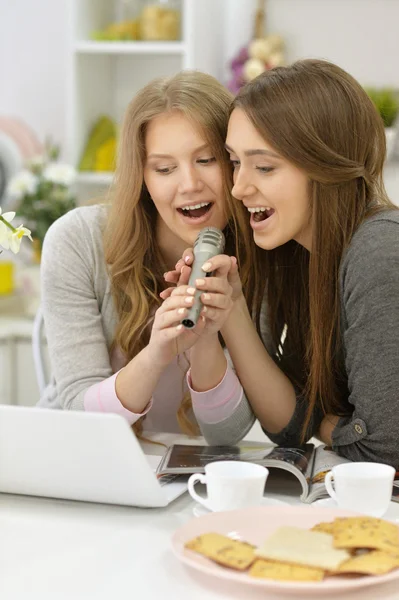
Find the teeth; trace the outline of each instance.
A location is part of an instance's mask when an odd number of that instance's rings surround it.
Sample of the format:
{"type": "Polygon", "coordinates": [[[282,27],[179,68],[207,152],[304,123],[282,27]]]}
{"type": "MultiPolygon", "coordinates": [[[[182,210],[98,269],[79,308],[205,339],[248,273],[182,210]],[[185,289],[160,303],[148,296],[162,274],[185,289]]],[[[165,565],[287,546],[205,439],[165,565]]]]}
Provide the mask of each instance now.
{"type": "Polygon", "coordinates": [[[261,212],[265,212],[266,210],[270,210],[270,207],[247,207],[248,211],[251,213],[261,212]]]}
{"type": "Polygon", "coordinates": [[[200,203],[196,205],[190,206],[181,207],[183,211],[184,210],[192,210],[197,209],[208,206],[211,203],[209,202],[203,202],[205,203],[200,203]]]}

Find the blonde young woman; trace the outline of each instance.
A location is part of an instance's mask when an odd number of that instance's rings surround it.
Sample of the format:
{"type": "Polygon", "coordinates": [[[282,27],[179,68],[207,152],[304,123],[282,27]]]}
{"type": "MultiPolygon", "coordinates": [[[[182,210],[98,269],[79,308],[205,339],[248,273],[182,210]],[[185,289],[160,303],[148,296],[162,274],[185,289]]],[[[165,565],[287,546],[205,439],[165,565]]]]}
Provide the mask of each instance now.
{"type": "MultiPolygon", "coordinates": [[[[337,66],[323,61],[305,60],[263,74],[243,88],[233,103],[226,144],[234,169],[233,196],[246,206],[256,245],[261,249],[268,304],[268,331],[263,344],[258,336],[243,297],[236,301],[223,334],[242,384],[255,413],[268,436],[277,444],[294,446],[316,435],[340,455],[354,461],[379,461],[399,467],[399,368],[399,210],[387,197],[383,183],[383,164],[387,153],[383,122],[362,87],[348,74],[337,66]]],[[[221,256],[212,259],[210,268],[229,268],[230,258],[221,256]]],[[[259,322],[261,295],[256,302],[259,322]]],[[[211,281],[205,291],[212,294],[211,281]]],[[[174,293],[185,293],[181,285],[174,293]]]]}
{"type": "Polygon", "coordinates": [[[160,293],[165,289],[164,272],[172,269],[186,246],[191,245],[204,226],[215,226],[224,230],[232,263],[240,265],[242,275],[250,290],[254,289],[251,235],[243,209],[231,200],[231,169],[224,147],[231,97],[228,91],[212,77],[198,72],[183,72],[168,80],[156,80],[140,91],[128,107],[122,130],[114,196],[111,206],[92,206],[75,209],[57,221],[48,231],[43,248],[42,273],[42,293],[45,324],[51,360],[52,380],[39,404],[67,409],[120,413],[139,431],[142,427],[149,430],[194,433],[200,430],[211,443],[234,443],[243,438],[255,419],[219,339],[219,333],[233,306],[234,291],[223,272],[214,274],[220,289],[208,305],[195,329],[187,331],[179,325],[193,299],[192,292],[161,301],[160,293]]]}

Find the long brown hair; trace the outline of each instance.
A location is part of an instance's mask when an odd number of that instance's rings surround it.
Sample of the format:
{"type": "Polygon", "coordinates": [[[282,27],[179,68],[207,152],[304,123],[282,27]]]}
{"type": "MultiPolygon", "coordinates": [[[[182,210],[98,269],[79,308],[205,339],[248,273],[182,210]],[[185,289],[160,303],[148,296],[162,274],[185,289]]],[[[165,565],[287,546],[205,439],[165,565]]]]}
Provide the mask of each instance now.
{"type": "MultiPolygon", "coordinates": [[[[127,359],[131,360],[148,344],[150,335],[149,323],[152,315],[161,302],[158,294],[166,287],[163,277],[166,267],[156,240],[155,231],[157,212],[144,183],[143,174],[146,157],[145,136],[149,122],[158,115],[172,111],[179,111],[190,120],[201,132],[222,169],[224,177],[223,191],[227,224],[225,229],[226,243],[226,252],[237,257],[243,283],[248,291],[248,302],[252,302],[255,286],[252,236],[244,210],[231,197],[232,176],[230,166],[224,147],[232,95],[215,78],[200,72],[184,71],[171,78],[154,80],[142,89],[134,98],[127,109],[121,132],[113,198],[104,238],[105,258],[109,268],[113,295],[119,320],[116,329],[114,344],[120,347],[127,359]]],[[[198,431],[187,416],[192,404],[186,396],[178,413],[179,424],[185,433],[194,433],[198,431]]]]}
{"type": "MultiPolygon", "coordinates": [[[[294,240],[263,254],[264,277],[267,282],[269,314],[277,361],[308,404],[307,413],[302,431],[302,440],[306,439],[316,405],[326,413],[341,415],[350,413],[340,330],[339,272],[342,257],[359,225],[377,211],[395,207],[388,198],[383,183],[382,174],[386,153],[386,141],[383,123],[370,99],[357,81],[338,66],[325,61],[308,59],[296,62],[290,66],[276,68],[261,75],[244,87],[232,105],[242,109],[262,136],[284,157],[309,176],[309,198],[312,214],[312,247],[310,253],[294,240]],[[287,333],[284,343],[280,343],[285,325],[287,333]]],[[[258,319],[261,298],[257,299],[258,319]]]]}

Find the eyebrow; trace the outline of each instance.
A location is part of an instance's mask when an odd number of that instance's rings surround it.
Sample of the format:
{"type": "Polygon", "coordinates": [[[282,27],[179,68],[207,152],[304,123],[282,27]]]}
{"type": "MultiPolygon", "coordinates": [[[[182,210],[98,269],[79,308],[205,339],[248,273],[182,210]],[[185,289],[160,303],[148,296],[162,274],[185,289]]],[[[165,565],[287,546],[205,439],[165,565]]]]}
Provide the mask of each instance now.
{"type": "MultiPolygon", "coordinates": [[[[160,158],[173,158],[172,155],[168,154],[158,153],[152,153],[147,156],[147,159],[160,158]]],[[[206,143],[196,148],[193,152],[193,154],[195,154],[202,151],[203,150],[210,148],[208,143],[206,143]]]]}
{"type": "MultiPolygon", "coordinates": [[[[279,155],[271,151],[263,149],[250,149],[245,151],[244,150],[244,155],[248,157],[256,156],[258,155],[262,155],[269,156],[275,158],[281,158],[279,155]]],[[[225,147],[227,151],[234,154],[235,153],[233,149],[231,148],[226,144],[225,147]]]]}

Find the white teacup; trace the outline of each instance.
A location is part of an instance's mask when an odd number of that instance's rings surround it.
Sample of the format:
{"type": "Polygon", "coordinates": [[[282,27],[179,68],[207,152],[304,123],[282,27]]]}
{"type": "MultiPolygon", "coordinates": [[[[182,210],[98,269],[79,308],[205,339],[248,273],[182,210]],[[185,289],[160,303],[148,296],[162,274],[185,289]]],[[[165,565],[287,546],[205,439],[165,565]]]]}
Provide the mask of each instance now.
{"type": "Polygon", "coordinates": [[[212,511],[220,511],[236,509],[259,505],[262,501],[265,485],[269,472],[265,467],[252,463],[240,461],[217,461],[205,465],[205,474],[192,474],[188,481],[188,490],[193,499],[212,511]],[[194,488],[196,482],[201,482],[207,486],[207,497],[205,498],[197,494],[194,488]]]}
{"type": "Polygon", "coordinates": [[[325,477],[325,485],[328,493],[337,503],[340,508],[354,511],[377,517],[382,517],[388,509],[391,498],[395,469],[391,466],[379,463],[361,462],[354,462],[335,466],[325,477]],[[334,488],[331,483],[333,478],[334,488]]]}

